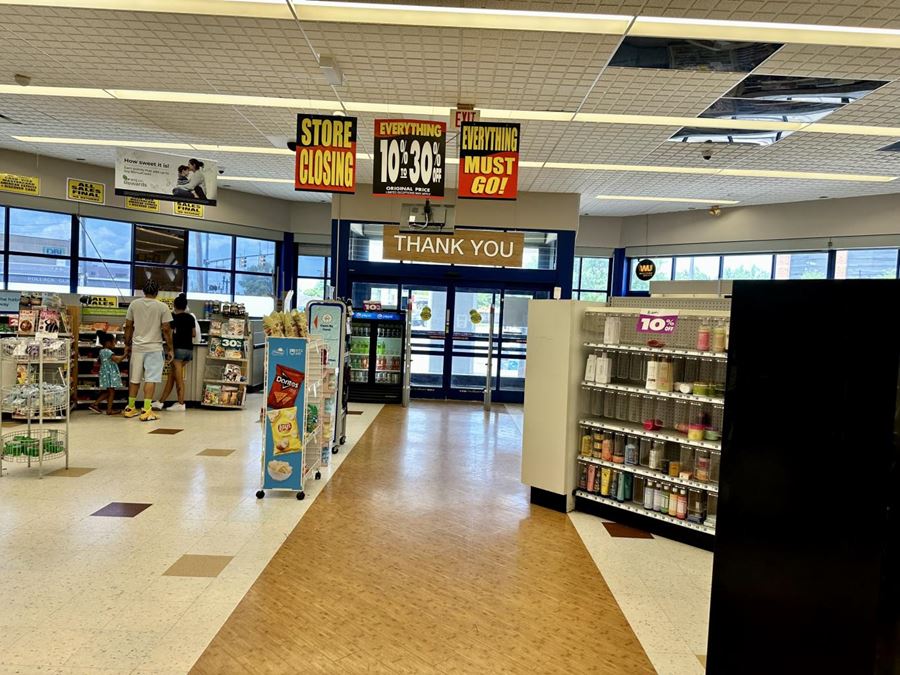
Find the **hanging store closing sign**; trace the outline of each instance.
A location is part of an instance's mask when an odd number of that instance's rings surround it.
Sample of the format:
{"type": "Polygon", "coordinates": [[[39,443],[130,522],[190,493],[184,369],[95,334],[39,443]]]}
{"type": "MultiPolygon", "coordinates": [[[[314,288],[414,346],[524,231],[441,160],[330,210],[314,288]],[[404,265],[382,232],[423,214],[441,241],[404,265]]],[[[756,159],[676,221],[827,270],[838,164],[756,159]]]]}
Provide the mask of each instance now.
{"type": "Polygon", "coordinates": [[[512,123],[492,123],[471,122],[462,124],[460,135],[458,197],[463,198],[478,199],[515,200],[517,196],[517,188],[519,157],[520,124],[512,123]]]}
{"type": "Polygon", "coordinates": [[[295,190],[338,193],[355,193],[356,175],[357,119],[353,117],[310,114],[297,114],[297,127],[295,178],[295,190]]]}
{"type": "Polygon", "coordinates": [[[377,196],[393,196],[431,198],[444,196],[446,140],[446,123],[423,120],[391,120],[375,119],[375,144],[373,174],[373,194],[377,196]]]}
{"type": "Polygon", "coordinates": [[[506,267],[521,267],[524,244],[524,234],[520,232],[497,232],[482,230],[456,230],[453,234],[401,232],[399,226],[386,226],[384,228],[383,258],[387,259],[414,262],[427,262],[501,266],[506,267]]]}

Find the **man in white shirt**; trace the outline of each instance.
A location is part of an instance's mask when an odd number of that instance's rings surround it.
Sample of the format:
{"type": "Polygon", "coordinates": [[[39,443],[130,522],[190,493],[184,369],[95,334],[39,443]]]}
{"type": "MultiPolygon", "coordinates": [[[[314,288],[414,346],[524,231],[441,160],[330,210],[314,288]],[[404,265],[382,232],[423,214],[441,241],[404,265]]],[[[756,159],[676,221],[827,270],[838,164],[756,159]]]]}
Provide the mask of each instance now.
{"type": "Polygon", "coordinates": [[[130,356],[129,368],[130,376],[128,405],[123,412],[123,417],[130,418],[140,415],[140,421],[151,421],[159,419],[151,407],[156,385],[161,382],[164,363],[170,363],[173,358],[173,339],[171,327],[172,315],[168,307],[156,298],[160,289],[155,281],[149,279],[144,287],[144,297],[135,299],[129,306],[126,314],[125,331],[126,356],[130,356]],[[144,403],[142,412],[136,408],[136,400],[142,381],[144,393],[144,403]]]}

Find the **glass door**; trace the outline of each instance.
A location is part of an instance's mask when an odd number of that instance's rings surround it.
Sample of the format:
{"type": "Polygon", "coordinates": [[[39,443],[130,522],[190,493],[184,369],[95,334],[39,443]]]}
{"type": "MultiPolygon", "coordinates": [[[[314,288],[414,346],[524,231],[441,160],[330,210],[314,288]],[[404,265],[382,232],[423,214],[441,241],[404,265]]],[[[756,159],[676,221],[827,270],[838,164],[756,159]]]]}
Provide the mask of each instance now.
{"type": "Polygon", "coordinates": [[[445,398],[446,361],[447,341],[448,301],[449,295],[447,286],[408,285],[402,287],[402,297],[411,298],[408,307],[411,317],[411,333],[410,337],[411,359],[410,382],[412,396],[445,398]]]}
{"type": "MultiPolygon", "coordinates": [[[[456,287],[453,295],[452,312],[449,394],[451,398],[477,399],[483,396],[486,379],[490,323],[490,306],[495,305],[495,311],[499,312],[500,291],[496,289],[469,287],[456,287]]],[[[495,314],[494,357],[492,371],[493,384],[496,388],[497,371],[498,316],[495,314]]]]}
{"type": "Polygon", "coordinates": [[[538,290],[518,290],[508,289],[503,292],[500,322],[500,351],[498,355],[500,374],[497,386],[502,395],[497,400],[520,401],[524,393],[528,315],[528,302],[532,299],[545,299],[550,297],[550,292],[538,290]],[[503,396],[502,392],[510,392],[510,396],[503,396]]]}

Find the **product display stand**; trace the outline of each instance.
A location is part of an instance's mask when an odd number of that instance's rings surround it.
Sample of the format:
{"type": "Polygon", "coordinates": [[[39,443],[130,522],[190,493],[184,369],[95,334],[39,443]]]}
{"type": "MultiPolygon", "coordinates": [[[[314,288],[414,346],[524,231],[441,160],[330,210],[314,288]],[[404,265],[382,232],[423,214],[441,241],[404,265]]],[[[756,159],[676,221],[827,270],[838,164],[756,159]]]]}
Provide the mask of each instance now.
{"type": "Polygon", "coordinates": [[[208,352],[205,363],[203,392],[201,406],[215,408],[243,409],[248,383],[248,347],[251,339],[246,313],[239,314],[221,311],[212,313],[210,319],[208,352]]]}
{"type": "MultiPolygon", "coordinates": [[[[91,405],[102,391],[99,387],[99,363],[97,354],[99,349],[96,339],[96,330],[102,330],[116,337],[116,345],[113,351],[117,355],[122,355],[125,349],[124,338],[124,324],[127,307],[114,307],[82,306],[79,319],[77,341],[77,367],[75,371],[76,387],[76,405],[91,405]]],[[[127,402],[128,378],[128,358],[119,363],[123,386],[118,388],[113,403],[123,404],[127,402]]]]}
{"type": "Polygon", "coordinates": [[[576,508],[600,505],[647,519],[710,536],[715,532],[727,357],[728,311],[654,307],[654,298],[642,299],[644,308],[616,307],[591,307],[584,312],[584,360],[580,374],[582,391],[579,450],[577,471],[576,508]]]}
{"type": "Polygon", "coordinates": [[[325,444],[323,448],[323,464],[329,464],[329,454],[337,453],[339,448],[346,440],[345,433],[338,431],[346,427],[346,407],[343,403],[342,391],[345,369],[344,365],[347,359],[346,339],[347,319],[347,306],[341,301],[310,301],[306,307],[309,335],[323,338],[326,349],[325,380],[326,392],[323,412],[325,444]]]}
{"type": "Polygon", "coordinates": [[[265,412],[263,420],[263,448],[261,464],[261,487],[255,495],[262,500],[266,490],[282,490],[296,492],[297,499],[304,500],[306,479],[314,473],[315,479],[321,479],[323,449],[330,447],[330,441],[326,439],[322,413],[325,407],[325,368],[326,348],[321,338],[267,337],[265,355],[265,412]]]}
{"type": "Polygon", "coordinates": [[[26,421],[26,431],[13,431],[3,434],[0,452],[0,477],[3,462],[26,463],[29,468],[36,459],[39,470],[39,477],[43,477],[43,463],[65,457],[65,468],[68,468],[69,448],[70,378],[71,348],[68,336],[37,335],[5,339],[0,344],[0,380],[2,380],[2,369],[14,365],[16,370],[15,383],[2,388],[2,410],[26,421]],[[44,425],[50,419],[64,420],[64,430],[44,425]]]}

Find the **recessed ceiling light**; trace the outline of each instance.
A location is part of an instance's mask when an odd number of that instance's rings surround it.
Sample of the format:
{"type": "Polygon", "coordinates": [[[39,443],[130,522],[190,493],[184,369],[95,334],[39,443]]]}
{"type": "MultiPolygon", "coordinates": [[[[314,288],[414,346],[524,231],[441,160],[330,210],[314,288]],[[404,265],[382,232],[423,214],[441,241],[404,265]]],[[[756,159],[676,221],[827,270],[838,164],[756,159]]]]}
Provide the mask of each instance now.
{"type": "Polygon", "coordinates": [[[644,196],[622,195],[598,195],[597,199],[608,200],[643,201],[654,202],[696,203],[703,204],[728,204],[732,205],[740,203],[738,201],[719,199],[702,199],[690,198],[668,197],[644,196]]]}
{"type": "Polygon", "coordinates": [[[280,178],[255,177],[241,176],[223,176],[218,179],[221,180],[226,180],[236,182],[252,182],[269,183],[290,184],[294,184],[294,179],[280,178]]]}

